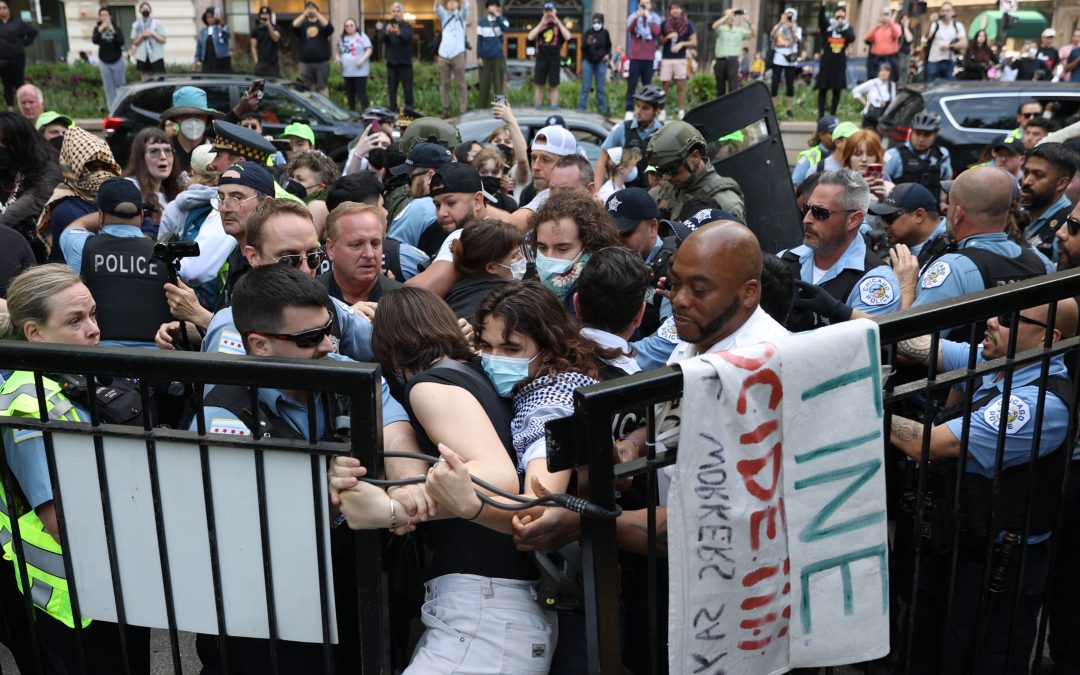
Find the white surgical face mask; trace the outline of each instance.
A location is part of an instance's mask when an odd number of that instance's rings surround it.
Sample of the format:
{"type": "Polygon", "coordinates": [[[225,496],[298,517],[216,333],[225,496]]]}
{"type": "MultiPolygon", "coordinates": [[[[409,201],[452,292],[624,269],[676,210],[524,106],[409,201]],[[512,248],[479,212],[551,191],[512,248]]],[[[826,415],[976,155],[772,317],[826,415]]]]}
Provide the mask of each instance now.
{"type": "Polygon", "coordinates": [[[180,131],[187,139],[194,141],[199,140],[203,137],[206,127],[206,123],[202,119],[194,118],[189,118],[180,123],[180,131]]]}
{"type": "Polygon", "coordinates": [[[593,23],[592,26],[593,30],[598,32],[603,29],[601,28],[604,26],[600,23],[593,23]]]}

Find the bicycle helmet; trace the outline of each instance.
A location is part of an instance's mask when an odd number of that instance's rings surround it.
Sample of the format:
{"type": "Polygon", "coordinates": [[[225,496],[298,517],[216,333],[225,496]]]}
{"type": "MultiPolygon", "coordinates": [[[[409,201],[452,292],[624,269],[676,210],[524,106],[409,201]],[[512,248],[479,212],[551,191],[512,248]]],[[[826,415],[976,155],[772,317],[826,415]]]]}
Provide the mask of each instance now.
{"type": "Polygon", "coordinates": [[[941,125],[941,119],[940,115],[926,110],[922,110],[915,115],[911,123],[911,129],[920,131],[935,132],[939,130],[941,125]]]}
{"type": "Polygon", "coordinates": [[[651,104],[659,108],[663,107],[667,98],[663,91],[655,86],[650,85],[644,87],[634,95],[634,99],[651,104]]]}

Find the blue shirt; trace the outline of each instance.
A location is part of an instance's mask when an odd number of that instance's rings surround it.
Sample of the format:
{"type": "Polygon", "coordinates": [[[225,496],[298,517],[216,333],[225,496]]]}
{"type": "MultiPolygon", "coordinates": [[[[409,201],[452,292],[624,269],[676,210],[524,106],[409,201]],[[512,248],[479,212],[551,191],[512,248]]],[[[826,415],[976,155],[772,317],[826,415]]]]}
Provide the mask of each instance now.
{"type": "MultiPolygon", "coordinates": [[[[912,306],[917,306],[948,299],[985,289],[982,275],[974,261],[958,253],[946,253],[923,270],[916,292],[916,298],[912,306]]],[[[958,248],[962,249],[970,247],[992,251],[1008,258],[1017,258],[1023,250],[1003,232],[996,232],[974,235],[966,238],[958,243],[958,248]]],[[[1047,274],[1054,273],[1053,265],[1043,258],[1047,274]]]]}
{"type": "MultiPolygon", "coordinates": [[[[625,123],[621,123],[612,128],[607,137],[600,147],[605,150],[609,150],[613,148],[621,148],[625,146],[625,123]]],[[[645,139],[647,139],[662,127],[663,123],[655,119],[652,124],[640,131],[641,136],[645,139]]],[[[630,121],[630,129],[640,129],[638,122],[636,118],[630,121]]]]}
{"type": "Polygon", "coordinates": [[[469,0],[462,0],[459,10],[455,12],[451,12],[444,8],[440,2],[435,5],[436,12],[441,24],[441,39],[438,50],[438,56],[447,60],[465,53],[466,48],[466,21],[469,15],[469,0]]]}
{"type": "MultiPolygon", "coordinates": [[[[864,273],[847,298],[845,303],[853,308],[872,315],[886,314],[900,309],[900,283],[889,265],[878,265],[868,270],[863,268],[866,255],[866,243],[861,235],[857,234],[839,259],[815,283],[819,286],[838,276],[843,270],[852,269],[864,273]]],[[[814,284],[814,250],[805,245],[790,250],[799,257],[801,281],[814,284]]],[[[777,256],[782,256],[785,251],[781,251],[777,256]]]]}
{"type": "MultiPolygon", "coordinates": [[[[78,197],[73,196],[63,198],[52,207],[50,218],[50,226],[54,243],[59,241],[65,228],[80,217],[97,211],[97,206],[78,197]]],[[[49,262],[66,262],[60,246],[53,246],[50,255],[49,262]]]]}
{"type": "Polygon", "coordinates": [[[432,197],[423,197],[412,200],[389,226],[388,236],[404,243],[416,246],[425,230],[437,220],[436,208],[432,197]]]}
{"type": "MultiPolygon", "coordinates": [[[[1064,194],[1042,212],[1038,218],[1034,219],[1025,230],[1024,235],[1024,239],[1028,241],[1033,248],[1043,243],[1036,233],[1050,218],[1061,210],[1068,208],[1071,212],[1072,203],[1064,194]]],[[[1058,257],[1058,238],[1052,235],[1052,254],[1053,262],[1056,262],[1058,257]]]]}
{"type": "Polygon", "coordinates": [[[630,343],[636,352],[634,358],[641,370],[649,370],[665,366],[676,347],[680,342],[673,318],[669,315],[655,333],[638,341],[630,343]]]}
{"type": "MultiPolygon", "coordinates": [[[[645,260],[646,264],[650,264],[654,261],[661,251],[663,247],[663,239],[657,234],[653,247],[645,260]]],[[[661,301],[659,313],[659,318],[670,317],[673,313],[669,298],[664,297],[661,301]]]]}
{"type": "MultiPolygon", "coordinates": [[[[1037,382],[1041,374],[1042,363],[1036,362],[1015,370],[1009,398],[1003,460],[1003,469],[1028,463],[1035,431],[1035,420],[1038,403],[1039,389],[1037,382]]],[[[996,391],[998,395],[987,404],[971,413],[966,471],[992,479],[1001,417],[1003,377],[994,381],[1001,373],[990,373],[984,377],[973,397],[973,401],[996,391]]],[[[1038,455],[1043,456],[1058,448],[1065,440],[1068,426],[1068,409],[1064,402],[1051,392],[1047,392],[1038,455]]],[[[971,346],[965,343],[942,340],[941,355],[944,371],[966,369],[971,346]]],[[[1050,359],[1049,376],[1068,377],[1063,358],[1059,355],[1050,359]]],[[[963,416],[944,422],[957,439],[962,438],[963,416]]],[[[979,346],[977,364],[986,361],[979,346]]]]}
{"type": "Polygon", "coordinates": [[[401,243],[399,249],[399,254],[400,268],[404,278],[398,281],[405,281],[415,276],[420,273],[420,265],[426,265],[431,262],[431,256],[414,246],[405,243],[401,243]]]}
{"type": "MultiPolygon", "coordinates": [[[[87,240],[95,234],[81,227],[67,229],[60,235],[59,244],[66,264],[76,273],[80,275],[84,248],[87,240]]],[[[126,224],[107,224],[102,228],[101,233],[121,238],[138,238],[144,236],[140,227],[126,224]]]]}
{"type": "MultiPolygon", "coordinates": [[[[36,508],[53,499],[52,489],[42,432],[36,429],[17,429],[6,425],[1,432],[8,462],[13,474],[26,497],[31,508],[36,508]]],[[[79,419],[89,423],[90,414],[80,405],[69,399],[78,415],[79,419]]],[[[9,506],[12,502],[10,494],[7,498],[9,506]]]]}
{"type": "MultiPolygon", "coordinates": [[[[1069,54],[1068,58],[1066,59],[1066,63],[1071,63],[1080,57],[1080,48],[1074,48],[1069,54]]],[[[1069,73],[1069,82],[1080,82],[1080,68],[1077,68],[1069,73]]]]}
{"type": "MultiPolygon", "coordinates": [[[[885,162],[884,169],[885,173],[889,176],[898,177],[903,174],[903,163],[896,148],[890,148],[885,153],[884,158],[885,162]]],[[[948,149],[942,146],[937,146],[942,155],[941,162],[938,166],[940,171],[940,180],[950,180],[953,174],[950,154],[948,149]]],[[[932,147],[922,154],[915,152],[919,158],[924,160],[928,157],[934,146],[930,146],[932,147]]],[[[915,150],[909,141],[904,144],[914,153],[915,150]]]]}
{"type": "Polygon", "coordinates": [[[492,18],[485,14],[477,23],[477,57],[481,59],[494,60],[504,58],[502,37],[504,33],[510,29],[509,21],[503,16],[492,18]]]}

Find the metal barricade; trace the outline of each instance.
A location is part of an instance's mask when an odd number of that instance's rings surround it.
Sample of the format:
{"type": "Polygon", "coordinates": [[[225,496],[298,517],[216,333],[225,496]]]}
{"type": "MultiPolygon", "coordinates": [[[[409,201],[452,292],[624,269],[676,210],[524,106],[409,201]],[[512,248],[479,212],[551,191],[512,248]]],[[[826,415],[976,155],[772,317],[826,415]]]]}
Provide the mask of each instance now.
{"type": "MultiPolygon", "coordinates": [[[[943,392],[960,387],[964,421],[957,467],[965,467],[974,394],[983,376],[1000,372],[1004,400],[1009,401],[1016,369],[1037,365],[1038,402],[1029,409],[1034,432],[1028,466],[1040,458],[1039,445],[1052,362],[1075,358],[1080,348],[1080,338],[1074,336],[1050,343],[1056,314],[1052,305],[1042,346],[1018,352],[1014,330],[1004,357],[977,364],[974,349],[965,367],[942,373],[932,367],[898,382],[898,343],[930,334],[929,360],[936,363],[944,332],[978,345],[987,318],[1001,316],[1018,326],[1020,311],[1080,295],[1080,269],[1029,280],[878,318],[883,359],[893,374],[886,382],[884,434],[888,440],[893,416],[904,413],[932,429],[943,392]]],[[[657,616],[658,599],[668,591],[657,582],[658,570],[667,563],[657,550],[657,470],[676,461],[676,450],[656,453],[653,407],[682,396],[682,377],[678,367],[668,367],[577,390],[574,415],[548,424],[549,469],[577,469],[585,497],[609,509],[615,504],[615,481],[637,476],[645,481],[648,497],[649,663],[626,664],[636,673],[668,672],[666,616],[657,616]],[[624,411],[647,407],[648,443],[643,458],[616,465],[612,448],[612,418],[624,411]]],[[[926,508],[930,435],[924,433],[919,464],[912,462],[911,515],[902,512],[900,478],[894,470],[886,474],[890,532],[907,531],[909,535],[895,537],[890,554],[895,570],[890,576],[893,634],[890,654],[880,665],[898,673],[992,673],[971,655],[961,669],[946,668],[943,650],[937,667],[922,671],[912,665],[915,649],[920,583],[925,581],[926,529],[932,515],[926,508]],[[903,575],[895,575],[896,561],[902,561],[903,575]]],[[[582,544],[584,555],[589,671],[595,673],[621,672],[618,569],[615,522],[582,520],[582,544]]],[[[982,547],[977,616],[982,617],[969,651],[973,654],[986,648],[988,617],[1005,611],[1008,636],[1004,660],[1037,669],[1043,658],[1050,611],[1042,611],[1032,654],[1017,654],[1020,594],[1007,606],[996,604],[995,593],[1007,582],[1005,575],[992,574],[1005,542],[988,537],[982,547]]],[[[1050,565],[1042,598],[1080,597],[1075,574],[1055,574],[1063,559],[1059,553],[1063,497],[1070,489],[1069,469],[1077,436],[1076,399],[1078,378],[1071,372],[1065,452],[1053,457],[1053,471],[1063,477],[1060,492],[1053,495],[1057,523],[1046,543],[1050,565]]],[[[1034,548],[1042,533],[1030,531],[1037,472],[1028,470],[1022,531],[1014,533],[1011,564],[1020,580],[1029,562],[1028,540],[1034,548]]],[[[956,584],[959,530],[954,530],[946,553],[948,577],[941,623],[942,640],[956,613],[953,596],[956,584]]],[[[1003,473],[1006,420],[1000,420],[993,465],[992,504],[987,525],[996,522],[1003,473]]],[[[1074,602],[1068,612],[1066,651],[1080,651],[1080,602],[1074,602]]],[[[954,521],[961,516],[960,496],[966,472],[957,469],[946,513],[954,521]]],[[[886,442],[886,460],[896,465],[904,454],[886,442]]],[[[690,664],[670,664],[670,672],[692,672],[690,664]]]]}
{"type": "MultiPolygon", "coordinates": [[[[79,601],[99,591],[80,583],[69,546],[84,533],[71,532],[67,525],[100,506],[111,589],[126,673],[131,672],[126,634],[131,606],[143,595],[159,595],[164,604],[158,609],[168,631],[173,673],[182,674],[177,607],[191,605],[186,595],[206,591],[174,581],[189,571],[177,568],[176,560],[186,560],[184,547],[177,546],[176,516],[167,513],[163,492],[200,491],[190,498],[206,516],[192,527],[207,533],[206,541],[192,543],[192,548],[208,548],[213,590],[211,625],[215,624],[221,672],[232,672],[226,637],[235,634],[226,618],[236,614],[235,599],[223,585],[223,561],[234,545],[221,533],[250,527],[259,564],[249,571],[254,586],[261,586],[260,606],[241,609],[259,615],[268,628],[270,672],[277,673],[281,625],[291,617],[283,616],[282,596],[294,581],[286,575],[293,564],[288,540],[271,541],[272,513],[287,516],[311,547],[294,553],[314,561],[316,572],[331,569],[328,533],[354,547],[355,569],[336,571],[356,579],[350,598],[337,597],[324,574],[313,575],[318,604],[312,629],[319,637],[308,640],[318,654],[307,667],[313,673],[335,673],[334,612],[346,598],[362,631],[337,639],[356,645],[363,673],[389,672],[386,586],[381,562],[382,533],[332,530],[326,517],[327,463],[332,456],[351,455],[360,458],[371,477],[378,477],[381,440],[381,378],[377,365],[318,361],[241,358],[210,354],[167,353],[140,349],[113,349],[7,342],[0,343],[0,370],[31,372],[42,418],[1,417],[0,426],[41,431],[46,452],[74,623],[73,634],[84,673],[87,666],[79,601]],[[58,374],[85,376],[87,383],[114,377],[136,378],[143,412],[136,427],[103,423],[93,395],[87,401],[90,423],[49,420],[43,378],[56,378],[58,374]],[[255,430],[266,432],[245,436],[208,429],[203,414],[204,385],[232,385],[248,389],[255,430]],[[307,428],[301,440],[273,437],[260,421],[259,391],[268,389],[300,391],[306,399],[307,428]],[[152,527],[134,540],[122,531],[124,519],[140,516],[131,505],[117,502],[116,480],[120,455],[146,467],[150,494],[130,498],[152,506],[152,527]],[[255,520],[240,522],[217,501],[226,485],[212,485],[220,464],[242,456],[251,460],[255,502],[246,507],[255,520]],[[151,387],[183,382],[195,412],[191,430],[153,426],[149,413],[151,387]],[[120,551],[134,548],[155,553],[161,588],[129,588],[123,584],[133,569],[121,569],[120,551]],[[80,458],[92,468],[78,478],[100,496],[100,504],[90,505],[64,494],[58,474],[58,458],[80,458]],[[320,441],[317,406],[338,396],[347,398],[348,436],[320,441]],[[161,464],[176,451],[188,452],[191,485],[177,485],[178,475],[161,474],[161,464]],[[271,456],[305,468],[293,473],[270,467],[271,456]],[[310,495],[310,504],[295,498],[301,493],[310,495]],[[298,493],[285,493],[270,482],[298,493]],[[116,455],[121,445],[129,454],[116,455]]],[[[28,588],[26,545],[20,532],[16,504],[20,491],[8,463],[8,453],[0,444],[0,476],[9,507],[17,574],[23,589],[28,588]]],[[[30,594],[21,594],[31,638],[29,674],[42,671],[35,625],[53,620],[32,607],[30,594]]],[[[323,425],[335,425],[334,413],[324,409],[323,425]]],[[[9,563],[0,563],[0,573],[10,576],[14,570],[9,563]]]]}

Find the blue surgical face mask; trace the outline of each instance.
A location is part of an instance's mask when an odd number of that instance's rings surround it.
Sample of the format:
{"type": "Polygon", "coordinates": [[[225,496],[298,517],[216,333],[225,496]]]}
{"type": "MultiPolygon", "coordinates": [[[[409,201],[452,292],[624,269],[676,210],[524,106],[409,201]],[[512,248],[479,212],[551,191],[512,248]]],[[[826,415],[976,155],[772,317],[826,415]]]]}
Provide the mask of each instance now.
{"type": "Polygon", "coordinates": [[[540,354],[535,354],[533,358],[500,356],[482,353],[481,358],[482,368],[492,382],[499,396],[506,398],[512,398],[513,389],[517,384],[528,377],[529,365],[540,354]]]}
{"type": "Polygon", "coordinates": [[[549,257],[539,252],[536,255],[535,264],[538,276],[541,281],[547,281],[553,277],[564,274],[571,269],[572,265],[581,257],[583,251],[572,260],[566,259],[549,257]]]}
{"type": "Polygon", "coordinates": [[[628,184],[636,180],[639,174],[637,166],[635,165],[625,179],[628,184]]]}

